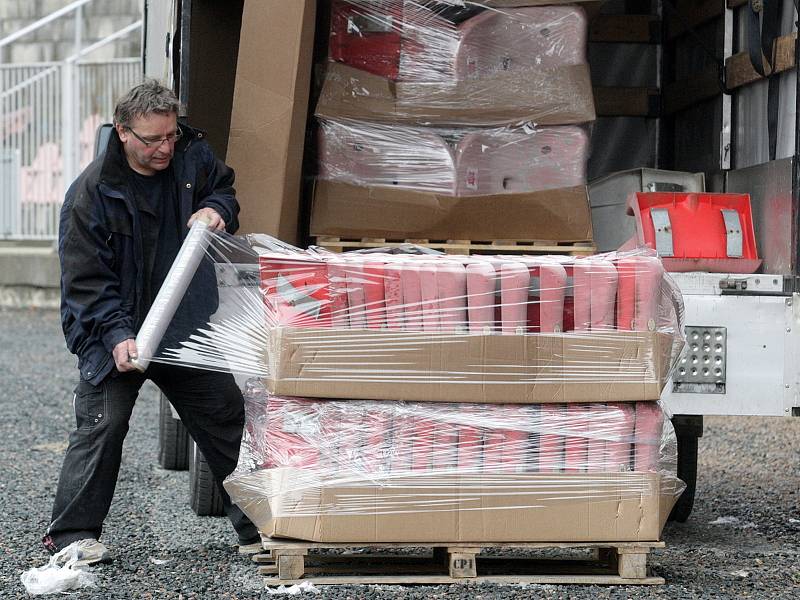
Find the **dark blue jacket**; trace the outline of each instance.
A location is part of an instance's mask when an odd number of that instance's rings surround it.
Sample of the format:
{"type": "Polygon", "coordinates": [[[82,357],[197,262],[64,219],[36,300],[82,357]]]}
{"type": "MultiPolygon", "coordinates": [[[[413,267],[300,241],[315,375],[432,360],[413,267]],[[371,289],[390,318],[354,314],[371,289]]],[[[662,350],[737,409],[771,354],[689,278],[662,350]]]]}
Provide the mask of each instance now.
{"type": "MultiPolygon", "coordinates": [[[[140,211],[153,214],[149,206],[139,205],[128,181],[123,148],[116,132],[112,132],[106,152],[89,165],[68,189],[61,212],[59,232],[59,254],[61,265],[61,310],[62,326],[69,350],[78,356],[78,365],[82,378],[96,385],[115,368],[112,352],[117,343],[135,337],[137,324],[142,323],[144,278],[152,272],[152,265],[144,265],[144,248],[146,243],[155,247],[158,236],[157,228],[143,227],[140,211]]],[[[176,145],[172,163],[182,223],[186,223],[195,211],[207,207],[216,210],[224,220],[229,234],[238,229],[238,205],[235,196],[233,171],[214,156],[203,132],[181,125],[184,134],[176,145]]]]}

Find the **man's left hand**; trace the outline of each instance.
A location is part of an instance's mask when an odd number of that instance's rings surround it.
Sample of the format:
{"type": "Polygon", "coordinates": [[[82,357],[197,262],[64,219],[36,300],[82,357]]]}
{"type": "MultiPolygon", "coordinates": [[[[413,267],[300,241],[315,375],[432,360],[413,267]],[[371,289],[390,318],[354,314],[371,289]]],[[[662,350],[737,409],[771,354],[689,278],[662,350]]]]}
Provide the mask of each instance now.
{"type": "Polygon", "coordinates": [[[204,208],[199,210],[191,216],[187,224],[190,229],[196,220],[200,219],[206,222],[210,230],[215,231],[224,230],[226,225],[225,221],[221,217],[213,208],[204,208]]]}

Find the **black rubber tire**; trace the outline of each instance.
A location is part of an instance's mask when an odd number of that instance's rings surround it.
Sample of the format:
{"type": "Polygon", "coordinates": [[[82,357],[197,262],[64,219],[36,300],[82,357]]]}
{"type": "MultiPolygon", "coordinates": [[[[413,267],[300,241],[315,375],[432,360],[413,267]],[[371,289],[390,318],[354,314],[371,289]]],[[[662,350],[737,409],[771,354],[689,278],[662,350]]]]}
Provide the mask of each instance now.
{"type": "Polygon", "coordinates": [[[196,444],[192,443],[191,461],[189,465],[190,487],[190,505],[193,511],[199,516],[224,516],[222,496],[211,471],[205,459],[196,444]]]}
{"type": "Polygon", "coordinates": [[[159,426],[159,447],[158,462],[163,469],[172,470],[185,470],[189,468],[189,459],[191,444],[191,439],[181,420],[174,418],[168,401],[162,393],[160,399],[159,426]]]}
{"type": "Polygon", "coordinates": [[[682,431],[682,427],[676,427],[677,447],[678,451],[677,458],[677,477],[685,482],[686,488],[673,508],[668,519],[682,523],[687,521],[692,511],[695,497],[697,477],[698,447],[698,438],[695,432],[682,431]]]}

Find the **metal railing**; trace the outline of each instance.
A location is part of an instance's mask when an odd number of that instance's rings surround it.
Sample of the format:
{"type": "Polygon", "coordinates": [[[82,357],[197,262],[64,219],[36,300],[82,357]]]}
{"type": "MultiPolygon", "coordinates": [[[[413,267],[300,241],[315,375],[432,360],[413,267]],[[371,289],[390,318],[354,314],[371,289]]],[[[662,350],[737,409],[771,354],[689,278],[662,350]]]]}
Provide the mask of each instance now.
{"type": "Polygon", "coordinates": [[[110,120],[116,99],[142,78],[141,58],[127,58],[90,62],[85,57],[95,50],[141,29],[142,21],[137,21],[93,44],[83,48],[82,7],[94,0],[79,0],[1,40],[0,48],[56,20],[72,16],[75,21],[74,53],[62,61],[45,63],[0,65],[0,194],[0,239],[56,239],[59,213],[66,188],[92,159],[95,132],[100,123],[110,120]]]}

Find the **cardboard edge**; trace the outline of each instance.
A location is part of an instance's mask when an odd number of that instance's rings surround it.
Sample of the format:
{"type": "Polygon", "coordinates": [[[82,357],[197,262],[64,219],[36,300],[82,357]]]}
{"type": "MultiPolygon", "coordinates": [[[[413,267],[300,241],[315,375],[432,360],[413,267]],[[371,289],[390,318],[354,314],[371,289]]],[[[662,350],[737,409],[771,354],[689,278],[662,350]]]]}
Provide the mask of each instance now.
{"type": "MultiPolygon", "coordinates": [[[[461,520],[457,518],[452,526],[457,533],[450,535],[444,532],[429,531],[421,535],[417,532],[392,537],[380,532],[378,514],[370,515],[327,518],[323,515],[307,516],[295,518],[291,516],[271,516],[264,520],[262,511],[257,525],[263,534],[274,538],[323,543],[360,543],[467,542],[506,543],[523,542],[632,542],[659,541],[668,516],[678,497],[667,491],[665,478],[674,477],[658,473],[639,473],[647,483],[647,492],[640,494],[638,514],[628,513],[626,522],[619,522],[617,502],[594,503],[587,497],[571,510],[585,510],[585,520],[576,519],[564,521],[565,525],[574,527],[557,540],[538,538],[535,534],[521,540],[512,535],[505,537],[492,536],[490,512],[480,510],[478,518],[483,524],[479,527],[484,533],[481,539],[464,535],[461,520]],[[592,534],[591,523],[599,511],[600,518],[612,520],[612,532],[605,537],[592,534]],[[373,523],[358,529],[371,532],[365,535],[341,533],[347,530],[346,520],[351,518],[368,519],[373,523]],[[581,522],[585,523],[587,528],[582,530],[581,522]]],[[[374,486],[376,509],[379,502],[381,486],[374,486]]],[[[320,494],[320,502],[327,504],[331,498],[324,497],[324,489],[320,494]]],[[[609,477],[618,478],[621,474],[608,473],[609,477]]],[[[562,474],[554,476],[568,479],[570,475],[562,474]]],[[[335,496],[337,489],[333,488],[327,492],[335,496]]],[[[480,498],[482,505],[486,498],[484,493],[480,498]]],[[[458,493],[459,486],[455,486],[454,493],[458,493]]],[[[451,478],[460,479],[455,473],[451,478]]]]}
{"type": "Polygon", "coordinates": [[[317,117],[334,119],[339,118],[408,123],[423,121],[428,125],[458,125],[466,122],[475,125],[509,125],[529,121],[542,125],[559,125],[588,123],[597,119],[588,63],[569,65],[543,71],[535,71],[535,76],[525,73],[462,82],[448,89],[429,83],[415,83],[395,82],[340,63],[332,62],[326,66],[324,79],[315,111],[317,117]],[[491,96],[493,90],[514,89],[514,102],[509,98],[505,105],[498,99],[498,105],[457,102],[459,99],[491,96]],[[519,97],[531,98],[527,106],[519,105],[519,97]],[[556,92],[546,93],[550,84],[556,92]]]}
{"type": "Polygon", "coordinates": [[[386,187],[363,187],[341,182],[317,180],[314,187],[310,231],[312,236],[334,236],[354,238],[378,237],[388,239],[423,238],[427,239],[514,240],[548,240],[556,242],[585,242],[593,239],[588,192],[585,185],[523,193],[459,197],[386,187]],[[518,217],[510,221],[497,215],[514,214],[518,217]]]}
{"type": "MultiPolygon", "coordinates": [[[[346,330],[299,328],[277,328],[267,360],[268,364],[275,365],[265,383],[270,393],[282,395],[364,400],[460,402],[529,404],[550,403],[607,402],[613,393],[613,401],[658,401],[670,374],[670,361],[673,339],[671,335],[663,332],[630,332],[631,339],[646,341],[633,347],[634,352],[650,354],[655,380],[614,383],[605,396],[598,396],[596,385],[584,382],[545,384],[532,383],[524,391],[519,386],[479,383],[467,386],[444,385],[440,382],[397,385],[371,382],[323,381],[304,380],[296,364],[299,348],[293,343],[294,337],[329,339],[344,335],[387,338],[387,332],[378,330],[346,330]]],[[[585,346],[585,336],[576,336],[575,342],[565,342],[570,334],[541,334],[521,336],[427,334],[425,345],[429,348],[439,347],[438,356],[453,351],[453,345],[471,344],[473,348],[482,348],[480,355],[494,354],[499,344],[518,355],[522,352],[527,358],[534,358],[534,350],[550,340],[562,346],[561,355],[567,354],[566,343],[578,343],[585,346]],[[523,350],[518,340],[523,340],[523,350]]],[[[391,332],[392,340],[426,337],[425,332],[391,332]]],[[[621,331],[594,333],[598,340],[619,338],[621,331]]],[[[299,359],[302,367],[314,359],[310,355],[299,359]]]]}

